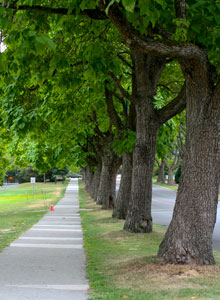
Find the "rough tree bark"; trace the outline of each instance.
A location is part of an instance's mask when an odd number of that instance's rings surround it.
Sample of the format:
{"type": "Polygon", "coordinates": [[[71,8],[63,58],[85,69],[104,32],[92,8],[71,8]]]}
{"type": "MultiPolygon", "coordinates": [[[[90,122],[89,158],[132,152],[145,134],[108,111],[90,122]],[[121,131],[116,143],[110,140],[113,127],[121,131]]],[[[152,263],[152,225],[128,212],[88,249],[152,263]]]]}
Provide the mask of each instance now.
{"type": "Polygon", "coordinates": [[[84,169],[84,181],[86,188],[87,191],[89,191],[90,183],[91,185],[92,176],[92,172],[89,166],[87,165],[84,169]]]}
{"type": "Polygon", "coordinates": [[[94,138],[94,145],[93,143],[94,149],[94,154],[93,160],[95,163],[93,169],[93,175],[91,184],[90,189],[90,195],[94,200],[95,202],[97,199],[98,191],[99,187],[101,174],[102,166],[102,157],[101,159],[99,148],[96,143],[97,143],[98,138],[97,136],[95,140],[94,138]]]}
{"type": "Polygon", "coordinates": [[[173,170],[172,168],[168,168],[168,179],[167,184],[169,185],[173,185],[173,181],[174,179],[173,178],[175,169],[173,170]]]}
{"type": "Polygon", "coordinates": [[[91,185],[90,194],[91,196],[96,202],[97,198],[100,182],[102,168],[102,164],[101,162],[97,164],[96,169],[93,176],[91,185]]]}
{"type": "Polygon", "coordinates": [[[157,182],[160,183],[165,183],[165,178],[164,174],[165,170],[165,162],[166,161],[162,160],[160,165],[159,166],[158,173],[157,182]]]}
{"type": "Polygon", "coordinates": [[[173,217],[167,232],[160,246],[158,255],[167,262],[181,264],[214,264],[214,259],[212,249],[212,235],[216,219],[216,215],[218,198],[218,189],[220,170],[220,81],[216,87],[212,78],[215,74],[209,66],[208,62],[201,58],[200,61],[195,59],[181,64],[186,78],[187,94],[187,132],[181,179],[177,196],[173,217]]]}
{"type": "Polygon", "coordinates": [[[85,168],[85,185],[86,189],[90,194],[90,190],[91,186],[94,173],[93,172],[91,169],[91,168],[88,164],[85,168]]]}
{"type": "Polygon", "coordinates": [[[122,164],[122,169],[121,180],[119,189],[116,201],[116,205],[114,207],[112,218],[122,219],[125,219],[127,215],[128,207],[131,197],[131,193],[132,173],[132,163],[133,153],[126,152],[123,157],[122,164]]]}
{"type": "Polygon", "coordinates": [[[141,53],[133,52],[133,60],[135,64],[135,71],[137,87],[136,104],[136,115],[137,119],[136,128],[136,142],[133,157],[132,191],[131,192],[131,201],[129,205],[129,209],[124,227],[124,231],[137,232],[152,232],[152,226],[151,205],[152,197],[152,177],[156,146],[157,132],[160,126],[157,114],[153,106],[153,98],[155,94],[157,82],[165,64],[164,59],[157,58],[141,53]]]}
{"type": "Polygon", "coordinates": [[[113,209],[115,201],[116,191],[116,179],[118,168],[120,167],[121,163],[121,158],[115,153],[111,150],[112,151],[106,151],[105,149],[105,152],[102,157],[102,167],[101,178],[96,202],[97,204],[101,204],[103,209],[113,209]]]}

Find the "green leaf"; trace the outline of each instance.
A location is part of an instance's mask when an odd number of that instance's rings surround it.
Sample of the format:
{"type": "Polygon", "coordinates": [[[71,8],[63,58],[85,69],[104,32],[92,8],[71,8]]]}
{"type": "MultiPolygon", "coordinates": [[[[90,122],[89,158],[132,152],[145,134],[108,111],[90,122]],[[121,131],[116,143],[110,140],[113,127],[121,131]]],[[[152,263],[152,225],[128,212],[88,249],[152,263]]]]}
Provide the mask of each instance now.
{"type": "Polygon", "coordinates": [[[111,0],[106,9],[105,10],[106,14],[108,15],[109,8],[114,4],[115,0],[111,0]]]}
{"type": "Polygon", "coordinates": [[[8,70],[8,64],[6,59],[4,55],[4,54],[1,53],[0,56],[0,70],[4,72],[7,72],[8,70]]]}
{"type": "Polygon", "coordinates": [[[30,7],[31,6],[33,5],[33,0],[28,0],[27,3],[30,7]]]}
{"type": "Polygon", "coordinates": [[[121,0],[111,0],[107,7],[105,11],[108,16],[108,14],[109,8],[116,2],[117,3],[121,2],[119,1],[121,0]]]}
{"type": "Polygon", "coordinates": [[[36,32],[32,30],[29,30],[28,32],[28,36],[31,37],[36,36],[36,32]]]}
{"type": "Polygon", "coordinates": [[[215,18],[217,25],[220,25],[220,15],[217,14],[216,13],[215,18]]]}
{"type": "Polygon", "coordinates": [[[164,10],[167,6],[167,5],[166,1],[162,0],[156,0],[154,1],[161,5],[161,6],[164,10]]]}
{"type": "Polygon", "coordinates": [[[135,5],[136,1],[137,0],[122,0],[122,3],[126,10],[130,12],[133,12],[134,10],[135,5]]]}
{"type": "Polygon", "coordinates": [[[192,30],[198,33],[200,33],[201,29],[202,29],[202,25],[198,23],[196,24],[194,24],[191,26],[192,30]]]}
{"type": "Polygon", "coordinates": [[[48,37],[44,35],[42,35],[37,37],[36,38],[35,40],[40,44],[44,45],[53,49],[54,51],[56,47],[56,44],[48,37]]]}

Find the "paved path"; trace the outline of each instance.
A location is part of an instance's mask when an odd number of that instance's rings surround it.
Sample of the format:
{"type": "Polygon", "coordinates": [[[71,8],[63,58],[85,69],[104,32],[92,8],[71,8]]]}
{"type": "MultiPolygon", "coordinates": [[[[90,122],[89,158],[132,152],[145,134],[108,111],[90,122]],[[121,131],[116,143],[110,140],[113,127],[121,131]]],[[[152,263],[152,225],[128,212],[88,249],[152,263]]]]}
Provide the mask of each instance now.
{"type": "Polygon", "coordinates": [[[64,197],[55,207],[55,211],[50,212],[46,215],[35,225],[15,241],[0,254],[0,300],[62,300],[83,300],[88,299],[88,282],[85,278],[85,256],[83,248],[82,232],[80,222],[78,196],[78,179],[72,179],[67,189],[64,197]]]}

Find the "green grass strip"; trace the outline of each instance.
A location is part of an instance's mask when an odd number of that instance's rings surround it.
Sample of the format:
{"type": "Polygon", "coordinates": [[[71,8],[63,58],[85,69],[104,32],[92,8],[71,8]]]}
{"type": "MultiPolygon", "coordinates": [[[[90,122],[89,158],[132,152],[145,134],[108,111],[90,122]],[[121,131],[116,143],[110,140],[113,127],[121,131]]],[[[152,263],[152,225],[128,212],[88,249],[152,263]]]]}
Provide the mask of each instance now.
{"type": "Polygon", "coordinates": [[[83,185],[80,180],[79,196],[81,208],[88,209],[81,211],[82,221],[87,259],[87,272],[91,287],[90,300],[117,300],[121,299],[142,300],[157,300],[198,299],[203,300],[220,299],[220,252],[215,250],[215,255],[217,263],[215,266],[197,266],[169,265],[165,264],[157,258],[157,251],[166,229],[158,225],[154,225],[154,231],[150,234],[136,234],[128,233],[123,231],[123,221],[112,219],[110,210],[103,210],[92,201],[85,191],[83,185]]]}
{"type": "Polygon", "coordinates": [[[24,195],[12,195],[4,196],[0,196],[0,202],[2,197],[4,201],[5,198],[20,198],[35,197],[42,197],[42,193],[41,195],[37,195],[28,194],[24,195]]]}
{"type": "Polygon", "coordinates": [[[153,184],[156,185],[169,189],[177,191],[178,189],[178,185],[171,185],[155,182],[157,181],[153,181],[153,184]]]}
{"type": "MultiPolygon", "coordinates": [[[[42,194],[41,197],[32,197],[32,195],[28,195],[28,197],[20,197],[20,194],[15,197],[10,199],[0,200],[0,251],[1,251],[22,234],[36,223],[47,213],[52,202],[55,204],[64,196],[65,190],[68,183],[67,181],[65,184],[53,184],[49,183],[45,184],[41,183],[36,184],[40,190],[46,191],[44,192],[48,194],[42,194]]],[[[14,193],[18,193],[22,191],[22,194],[27,193],[31,190],[31,183],[19,185],[19,191],[14,191],[14,193]]]]}

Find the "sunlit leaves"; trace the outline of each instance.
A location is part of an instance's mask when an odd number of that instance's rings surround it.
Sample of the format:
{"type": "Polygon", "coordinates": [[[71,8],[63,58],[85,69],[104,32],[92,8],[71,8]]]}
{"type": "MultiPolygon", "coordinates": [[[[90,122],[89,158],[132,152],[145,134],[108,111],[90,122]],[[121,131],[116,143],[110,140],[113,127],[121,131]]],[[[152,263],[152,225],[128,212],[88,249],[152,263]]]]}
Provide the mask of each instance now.
{"type": "Polygon", "coordinates": [[[130,12],[133,12],[135,6],[136,0],[122,0],[122,3],[125,9],[130,12]]]}
{"type": "Polygon", "coordinates": [[[135,132],[128,129],[123,132],[123,139],[116,136],[114,143],[113,141],[113,146],[114,150],[122,156],[123,156],[124,152],[133,152],[135,144],[136,138],[136,134],[135,132]]]}
{"type": "Polygon", "coordinates": [[[190,22],[188,33],[188,40],[197,43],[204,45],[207,49],[210,57],[213,61],[214,56],[219,56],[219,49],[220,27],[220,6],[218,1],[208,0],[200,0],[196,1],[191,1],[190,5],[188,9],[188,19],[190,22]]]}
{"type": "Polygon", "coordinates": [[[35,44],[40,44],[42,48],[43,47],[48,47],[54,50],[55,50],[56,46],[56,45],[48,36],[44,35],[38,35],[40,36],[36,36],[35,40],[35,44]]]}
{"type": "Polygon", "coordinates": [[[155,2],[161,5],[162,9],[166,9],[167,5],[167,1],[161,0],[155,0],[155,2]]]}
{"type": "Polygon", "coordinates": [[[4,73],[8,71],[8,64],[6,56],[5,57],[4,53],[0,53],[0,72],[3,72],[4,73]]]}

